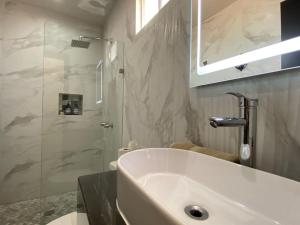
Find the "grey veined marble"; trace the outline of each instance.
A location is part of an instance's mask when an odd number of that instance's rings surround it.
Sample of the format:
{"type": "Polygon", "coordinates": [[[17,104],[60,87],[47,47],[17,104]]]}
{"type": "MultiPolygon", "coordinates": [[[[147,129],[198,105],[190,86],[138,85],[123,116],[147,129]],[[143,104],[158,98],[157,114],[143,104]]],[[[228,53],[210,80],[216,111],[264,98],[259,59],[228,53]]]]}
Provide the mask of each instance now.
{"type": "MultiPolygon", "coordinates": [[[[117,121],[117,127],[123,130],[123,135],[117,133],[125,146],[131,140],[136,140],[140,147],[166,147],[173,142],[187,141],[228,152],[237,152],[238,130],[233,128],[214,129],[209,126],[207,119],[213,115],[237,115],[238,111],[236,99],[223,94],[229,91],[238,91],[250,97],[259,99],[258,116],[258,131],[257,162],[258,168],[273,173],[300,181],[300,139],[298,134],[300,130],[300,101],[300,70],[288,71],[247,79],[190,89],[188,84],[189,64],[189,1],[171,0],[152,21],[136,35],[135,28],[135,0],[120,0],[112,10],[112,13],[102,31],[76,23],[69,19],[62,19],[47,13],[47,23],[45,23],[45,13],[15,1],[10,1],[0,15],[7,22],[14,21],[15,26],[4,25],[5,32],[1,32],[1,65],[3,69],[0,73],[0,141],[1,145],[0,158],[0,202],[4,203],[21,200],[37,198],[40,194],[41,168],[43,173],[42,182],[43,197],[50,193],[56,195],[76,189],[75,182],[77,176],[102,171],[101,167],[113,157],[113,149],[108,150],[103,143],[116,143],[109,135],[105,136],[97,123],[104,114],[117,121]],[[95,45],[94,51],[88,53],[84,52],[79,63],[73,48],[69,48],[71,38],[79,32],[89,33],[104,32],[105,37],[111,37],[124,44],[125,58],[124,108],[119,106],[120,102],[111,101],[113,111],[97,108],[92,99],[85,102],[85,112],[82,120],[74,118],[58,117],[56,109],[58,100],[56,94],[60,92],[75,92],[91,98],[96,90],[89,87],[96,81],[90,74],[93,66],[96,62],[90,60],[101,51],[102,46],[95,45]],[[41,145],[47,154],[41,155],[41,145]],[[44,49],[45,44],[45,61],[43,61],[44,49]],[[124,124],[119,116],[124,117],[124,124]],[[47,35],[42,41],[43,34],[47,35]],[[21,41],[23,37],[27,42],[21,41]]],[[[108,96],[124,95],[119,76],[111,76],[108,80],[108,96]]],[[[111,71],[115,71],[118,65],[112,65],[111,71]]]]}
{"type": "Polygon", "coordinates": [[[251,78],[190,89],[188,84],[189,74],[189,39],[190,35],[189,24],[189,1],[171,0],[160,12],[156,17],[137,34],[135,33],[134,0],[118,1],[117,6],[113,9],[111,18],[104,30],[107,36],[111,36],[124,41],[126,54],[125,61],[125,69],[126,73],[125,80],[123,144],[131,140],[137,140],[141,147],[165,147],[173,142],[184,141],[191,141],[197,144],[207,146],[221,151],[232,152],[237,152],[238,130],[234,128],[214,129],[209,126],[208,118],[213,115],[218,115],[222,116],[237,115],[238,111],[238,105],[235,99],[223,93],[230,91],[238,91],[248,96],[259,100],[258,113],[258,128],[257,165],[259,169],[300,181],[300,141],[299,137],[300,127],[298,121],[300,117],[299,99],[300,93],[300,70],[295,70],[270,74],[265,76],[251,78]]]}
{"type": "Polygon", "coordinates": [[[96,105],[95,98],[95,69],[98,62],[103,56],[103,42],[93,42],[88,50],[71,48],[71,40],[82,34],[95,36],[101,34],[101,28],[37,7],[14,0],[2,0],[0,10],[1,45],[0,102],[0,204],[5,204],[38,198],[40,195],[45,196],[60,194],[76,190],[78,176],[103,171],[104,158],[109,154],[104,148],[104,141],[103,129],[97,124],[102,120],[103,110],[96,105]],[[58,115],[58,97],[59,93],[83,94],[83,115],[79,117],[68,117],[58,115]]]}

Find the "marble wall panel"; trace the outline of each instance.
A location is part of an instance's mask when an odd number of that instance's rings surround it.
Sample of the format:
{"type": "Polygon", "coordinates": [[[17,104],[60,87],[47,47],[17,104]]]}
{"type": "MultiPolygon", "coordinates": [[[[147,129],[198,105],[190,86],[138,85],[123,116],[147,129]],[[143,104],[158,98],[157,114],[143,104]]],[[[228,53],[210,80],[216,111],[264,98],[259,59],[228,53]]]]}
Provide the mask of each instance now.
{"type": "Polygon", "coordinates": [[[134,1],[118,1],[117,5],[114,9],[105,30],[105,34],[125,42],[125,98],[124,131],[123,144],[126,144],[130,140],[136,139],[142,146],[164,146],[172,141],[176,135],[183,137],[186,131],[184,119],[178,119],[178,129],[177,131],[174,117],[182,118],[185,111],[189,110],[187,90],[183,84],[186,84],[185,76],[186,56],[182,50],[187,38],[186,28],[183,21],[181,9],[187,7],[182,3],[178,1],[165,7],[150,25],[145,27],[139,34],[135,35],[134,18],[134,1]],[[182,74],[182,79],[176,79],[175,74],[182,74]],[[184,105],[188,107],[181,110],[177,109],[184,105]],[[179,44],[178,49],[173,48],[174,44],[179,44]],[[177,99],[174,98],[176,92],[179,93],[177,99]],[[174,53],[179,57],[174,59],[174,53]]]}
{"type": "Polygon", "coordinates": [[[102,43],[97,41],[92,42],[89,49],[77,49],[71,47],[71,39],[78,39],[80,35],[100,36],[101,32],[100,28],[31,5],[23,4],[18,1],[6,0],[1,11],[1,36],[0,113],[0,204],[8,203],[40,197],[40,190],[43,196],[51,195],[75,190],[77,186],[77,176],[103,171],[104,133],[99,124],[102,120],[103,109],[96,105],[95,67],[102,56],[102,43]],[[64,116],[58,115],[58,93],[83,94],[83,116],[64,116]]]}
{"type": "Polygon", "coordinates": [[[88,49],[70,47],[72,39],[78,39],[80,35],[85,35],[95,37],[101,35],[100,28],[90,26],[79,21],[76,21],[65,18],[49,17],[45,23],[45,45],[44,68],[43,125],[42,168],[42,195],[45,196],[53,195],[76,190],[77,186],[77,177],[88,174],[99,172],[103,170],[103,159],[104,143],[103,130],[100,125],[103,113],[101,108],[96,105],[96,67],[99,61],[103,57],[101,53],[103,46],[103,41],[92,41],[88,49]],[[79,94],[83,96],[83,114],[80,116],[70,116],[58,115],[59,93],[79,94]]]}
{"type": "Polygon", "coordinates": [[[32,8],[23,5],[19,6],[16,2],[10,1],[6,1],[4,6],[2,20],[3,37],[2,44],[1,91],[1,99],[0,103],[1,111],[1,130],[0,141],[1,147],[0,156],[0,177],[1,181],[0,194],[0,203],[5,203],[38,197],[40,192],[41,148],[42,94],[43,54],[43,35],[44,29],[43,22],[40,17],[32,14],[32,8]],[[10,26],[13,22],[14,26],[10,26]]]}
{"type": "Polygon", "coordinates": [[[190,123],[190,119],[185,117],[186,111],[192,111],[189,103],[188,90],[185,85],[187,81],[185,78],[186,74],[187,56],[185,53],[186,42],[188,38],[185,22],[182,13],[187,7],[183,2],[177,1],[169,5],[162,10],[160,16],[154,19],[154,22],[147,26],[137,35],[135,35],[134,18],[134,1],[117,1],[117,7],[114,8],[108,24],[105,29],[105,35],[113,37],[125,43],[125,90],[123,144],[125,145],[131,140],[135,140],[142,146],[165,146],[173,142],[176,137],[184,138],[185,134],[192,137],[187,128],[187,123],[190,123]],[[178,44],[177,48],[173,47],[178,44]]]}
{"type": "MultiPolygon", "coordinates": [[[[258,114],[257,147],[257,168],[296,180],[300,180],[300,171],[298,166],[300,159],[299,137],[297,135],[299,128],[299,96],[300,80],[299,70],[294,70],[289,72],[282,72],[261,77],[248,79],[220,84],[192,90],[194,107],[198,109],[199,113],[201,112],[206,120],[212,115],[232,115],[238,108],[236,100],[232,97],[222,94],[229,91],[235,91],[243,93],[250,97],[259,99],[258,114]],[[202,109],[206,109],[203,114],[202,109]]],[[[237,151],[238,135],[235,128],[227,129],[216,129],[210,128],[207,122],[200,124],[201,134],[201,140],[203,145],[230,152],[237,151]]]]}
{"type": "Polygon", "coordinates": [[[259,100],[258,119],[257,168],[263,170],[300,181],[300,174],[299,167],[300,157],[299,138],[297,134],[299,130],[299,102],[300,74],[298,70],[275,73],[268,75],[190,89],[188,84],[189,74],[189,1],[171,0],[150,23],[137,34],[135,34],[134,0],[117,1],[105,29],[105,34],[113,37],[125,43],[125,89],[124,110],[123,145],[127,144],[129,140],[137,140],[141,147],[165,147],[173,142],[189,140],[197,144],[207,146],[222,151],[237,153],[238,131],[234,128],[214,129],[209,126],[208,117],[215,115],[223,116],[238,115],[238,102],[232,97],[223,94],[229,91],[237,91],[259,100]]]}
{"type": "MultiPolygon", "coordinates": [[[[104,31],[105,37],[112,37],[117,41],[124,43],[125,55],[124,61],[125,71],[123,146],[131,140],[136,140],[141,147],[165,147],[176,141],[189,141],[223,151],[230,152],[237,152],[237,130],[233,128],[217,129],[210,128],[207,119],[213,115],[236,115],[238,111],[236,99],[222,93],[229,91],[237,91],[259,99],[258,118],[258,147],[257,164],[260,169],[300,181],[299,161],[300,157],[298,130],[300,77],[299,70],[277,73],[260,77],[190,89],[188,85],[189,59],[189,1],[171,0],[161,11],[139,34],[135,34],[134,0],[118,0],[104,31]]],[[[4,26],[7,30],[1,42],[4,65],[0,78],[1,104],[0,124],[1,162],[0,177],[1,181],[0,194],[1,203],[31,198],[39,193],[40,164],[41,150],[41,126],[43,126],[43,143],[47,153],[42,155],[45,163],[43,168],[46,175],[44,182],[45,191],[44,195],[70,190],[74,187],[74,171],[79,175],[90,173],[99,169],[98,161],[103,160],[103,130],[97,124],[103,113],[109,115],[109,111],[98,109],[91,100],[86,102],[84,115],[81,121],[73,117],[57,116],[58,91],[80,92],[94,82],[93,78],[88,76],[97,62],[91,62],[88,55],[79,59],[73,57],[75,49],[69,48],[70,37],[77,36],[77,31],[82,31],[83,27],[69,29],[70,21],[60,24],[58,19],[47,20],[50,31],[44,31],[42,24],[44,13],[33,12],[31,7],[26,6],[21,10],[14,2],[6,5],[3,21],[14,21],[15,27],[4,26]],[[48,39],[44,86],[45,85],[44,120],[42,124],[42,71],[43,65],[40,60],[44,54],[41,48],[43,42],[42,33],[48,32],[48,39]],[[80,138],[85,138],[83,142],[76,141],[80,138]],[[64,28],[69,32],[63,33],[64,28]]],[[[115,84],[119,84],[113,76],[108,83],[111,88],[109,94],[119,96],[119,92],[114,92],[115,84]]],[[[92,88],[83,95],[93,96],[92,88]]],[[[89,28],[83,32],[95,32],[89,28]]]]}

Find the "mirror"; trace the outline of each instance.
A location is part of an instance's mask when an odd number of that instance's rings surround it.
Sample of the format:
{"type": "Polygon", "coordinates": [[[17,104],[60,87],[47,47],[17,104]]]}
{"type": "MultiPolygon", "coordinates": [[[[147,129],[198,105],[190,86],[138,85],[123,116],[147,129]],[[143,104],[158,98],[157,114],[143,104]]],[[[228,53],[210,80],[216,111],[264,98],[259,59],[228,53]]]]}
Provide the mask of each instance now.
{"type": "Polygon", "coordinates": [[[263,74],[299,67],[300,63],[300,1],[294,0],[192,0],[192,21],[190,86],[194,87],[263,74]]]}

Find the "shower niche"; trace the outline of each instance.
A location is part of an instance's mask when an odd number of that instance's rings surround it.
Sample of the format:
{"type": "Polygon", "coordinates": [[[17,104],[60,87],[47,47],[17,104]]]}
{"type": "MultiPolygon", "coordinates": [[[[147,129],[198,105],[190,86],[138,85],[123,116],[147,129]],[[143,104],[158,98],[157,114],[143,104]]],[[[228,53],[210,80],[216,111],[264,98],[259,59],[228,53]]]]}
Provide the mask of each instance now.
{"type": "Polygon", "coordinates": [[[82,115],[82,113],[83,95],[77,94],[71,94],[63,93],[59,93],[59,109],[58,114],[61,115],[82,115]]]}

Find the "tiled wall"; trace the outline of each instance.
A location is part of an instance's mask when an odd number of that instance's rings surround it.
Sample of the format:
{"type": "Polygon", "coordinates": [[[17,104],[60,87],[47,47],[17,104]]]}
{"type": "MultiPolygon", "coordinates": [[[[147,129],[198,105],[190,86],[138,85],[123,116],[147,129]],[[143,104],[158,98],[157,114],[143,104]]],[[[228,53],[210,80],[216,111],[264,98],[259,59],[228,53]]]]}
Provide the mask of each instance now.
{"type": "Polygon", "coordinates": [[[3,61],[1,69],[1,92],[0,97],[1,119],[1,126],[0,141],[1,145],[0,170],[1,183],[0,190],[0,202],[3,203],[20,200],[23,198],[33,198],[39,195],[39,188],[41,168],[40,160],[41,158],[41,133],[42,111],[42,90],[43,58],[43,24],[38,14],[33,14],[31,8],[25,6],[26,12],[22,12],[15,2],[6,2],[5,7],[1,12],[2,18],[3,36],[2,47],[3,61]]]}
{"type": "Polygon", "coordinates": [[[125,42],[125,97],[123,143],[136,139],[142,147],[156,147],[167,146],[173,142],[189,140],[195,143],[228,152],[237,152],[237,128],[222,128],[216,129],[209,127],[208,118],[213,115],[225,116],[230,115],[237,115],[238,111],[237,101],[233,97],[225,96],[223,92],[234,91],[242,92],[250,97],[259,98],[258,119],[258,129],[257,164],[258,168],[267,171],[294,179],[300,180],[300,169],[299,165],[300,159],[300,126],[297,122],[300,118],[300,104],[299,100],[300,90],[300,74],[299,70],[283,72],[231,82],[190,89],[188,85],[189,61],[189,1],[171,0],[158,16],[136,36],[135,31],[134,0],[118,0],[105,30],[106,36],[112,36],[125,42]]]}
{"type": "MultiPolygon", "coordinates": [[[[259,99],[258,118],[258,168],[294,179],[300,180],[300,171],[299,166],[300,158],[299,115],[300,74],[298,70],[284,72],[226,83],[191,89],[188,86],[189,56],[189,34],[188,1],[172,0],[149,25],[136,35],[134,24],[135,0],[118,0],[105,29],[105,36],[124,42],[125,50],[125,91],[123,139],[124,146],[130,140],[137,140],[140,146],[149,147],[167,146],[173,142],[190,140],[196,143],[229,152],[237,152],[237,128],[212,129],[206,120],[213,115],[228,115],[237,114],[238,109],[236,99],[222,94],[227,91],[237,91],[259,99]]],[[[87,107],[90,122],[85,116],[84,121],[58,117],[51,106],[56,104],[55,90],[81,92],[81,84],[77,86],[73,79],[82,70],[89,71],[93,64],[89,63],[70,69],[74,64],[69,47],[69,43],[65,42],[62,30],[70,25],[75,25],[71,21],[61,24],[57,18],[48,22],[49,32],[55,32],[46,46],[47,54],[43,50],[45,14],[28,6],[19,7],[14,3],[8,3],[1,20],[4,24],[2,47],[3,62],[0,78],[0,113],[0,141],[1,145],[0,158],[0,198],[2,203],[38,197],[41,171],[41,156],[46,162],[46,178],[50,181],[48,193],[52,191],[59,192],[61,186],[72,184],[72,180],[66,180],[68,172],[75,171],[91,173],[91,169],[85,170],[88,163],[97,166],[98,161],[91,161],[79,152],[98,155],[100,151],[98,142],[101,131],[95,124],[95,119],[98,115],[93,107],[87,107]],[[76,144],[75,138],[84,134],[87,142],[76,144]],[[43,109],[42,94],[43,82],[46,87],[46,101],[43,109]],[[47,64],[45,71],[45,80],[43,81],[43,57],[44,53],[47,64]],[[42,155],[41,146],[48,141],[46,155],[42,155]],[[42,110],[45,110],[45,122],[42,124],[42,110]],[[61,63],[64,57],[70,59],[61,63]],[[8,26],[13,22],[16,26],[8,26]],[[47,98],[53,94],[54,98],[47,98]]],[[[83,80],[84,85],[90,85],[92,78],[83,80]]],[[[74,29],[82,31],[80,25],[74,29]]],[[[112,90],[116,82],[111,82],[112,90]]],[[[93,95],[89,92],[84,94],[93,95]]]]}
{"type": "Polygon", "coordinates": [[[123,1],[117,1],[110,17],[104,31],[106,36],[111,36],[125,43],[125,82],[124,117],[123,144],[127,144],[129,140],[136,140],[142,146],[152,147],[167,146],[175,140],[180,140],[199,136],[192,131],[194,123],[193,119],[186,116],[193,113],[189,99],[187,84],[188,84],[187,74],[188,68],[188,51],[187,14],[186,15],[187,6],[184,1],[177,1],[163,8],[159,17],[155,19],[151,26],[146,26],[137,36],[135,33],[134,20],[135,0],[127,0],[123,1]]]}
{"type": "Polygon", "coordinates": [[[103,129],[98,125],[102,118],[102,110],[95,105],[95,68],[101,56],[101,43],[92,43],[90,49],[77,49],[71,48],[71,40],[82,34],[98,35],[101,31],[99,28],[28,5],[22,4],[18,1],[7,1],[0,14],[3,30],[3,44],[1,49],[3,54],[3,63],[0,76],[0,126],[0,204],[40,197],[40,189],[43,195],[51,195],[67,191],[76,190],[77,176],[93,173],[103,170],[103,129]],[[83,94],[83,116],[64,116],[58,115],[58,93],[83,94]],[[39,186],[42,177],[42,187],[39,186]]]}
{"type": "Polygon", "coordinates": [[[102,170],[103,150],[103,130],[99,124],[102,119],[102,111],[96,103],[96,80],[95,71],[99,60],[104,57],[101,55],[103,42],[91,42],[89,49],[75,48],[71,47],[71,39],[78,39],[79,35],[97,36],[102,32],[96,27],[91,26],[63,17],[56,17],[56,19],[50,15],[52,17],[45,22],[45,40],[44,63],[43,108],[43,125],[42,129],[43,133],[42,146],[42,195],[49,195],[58,194],[77,189],[77,177],[87,174],[95,173],[102,170]],[[66,93],[83,95],[83,114],[79,116],[65,116],[59,115],[57,110],[59,103],[58,93],[66,93]]]}

